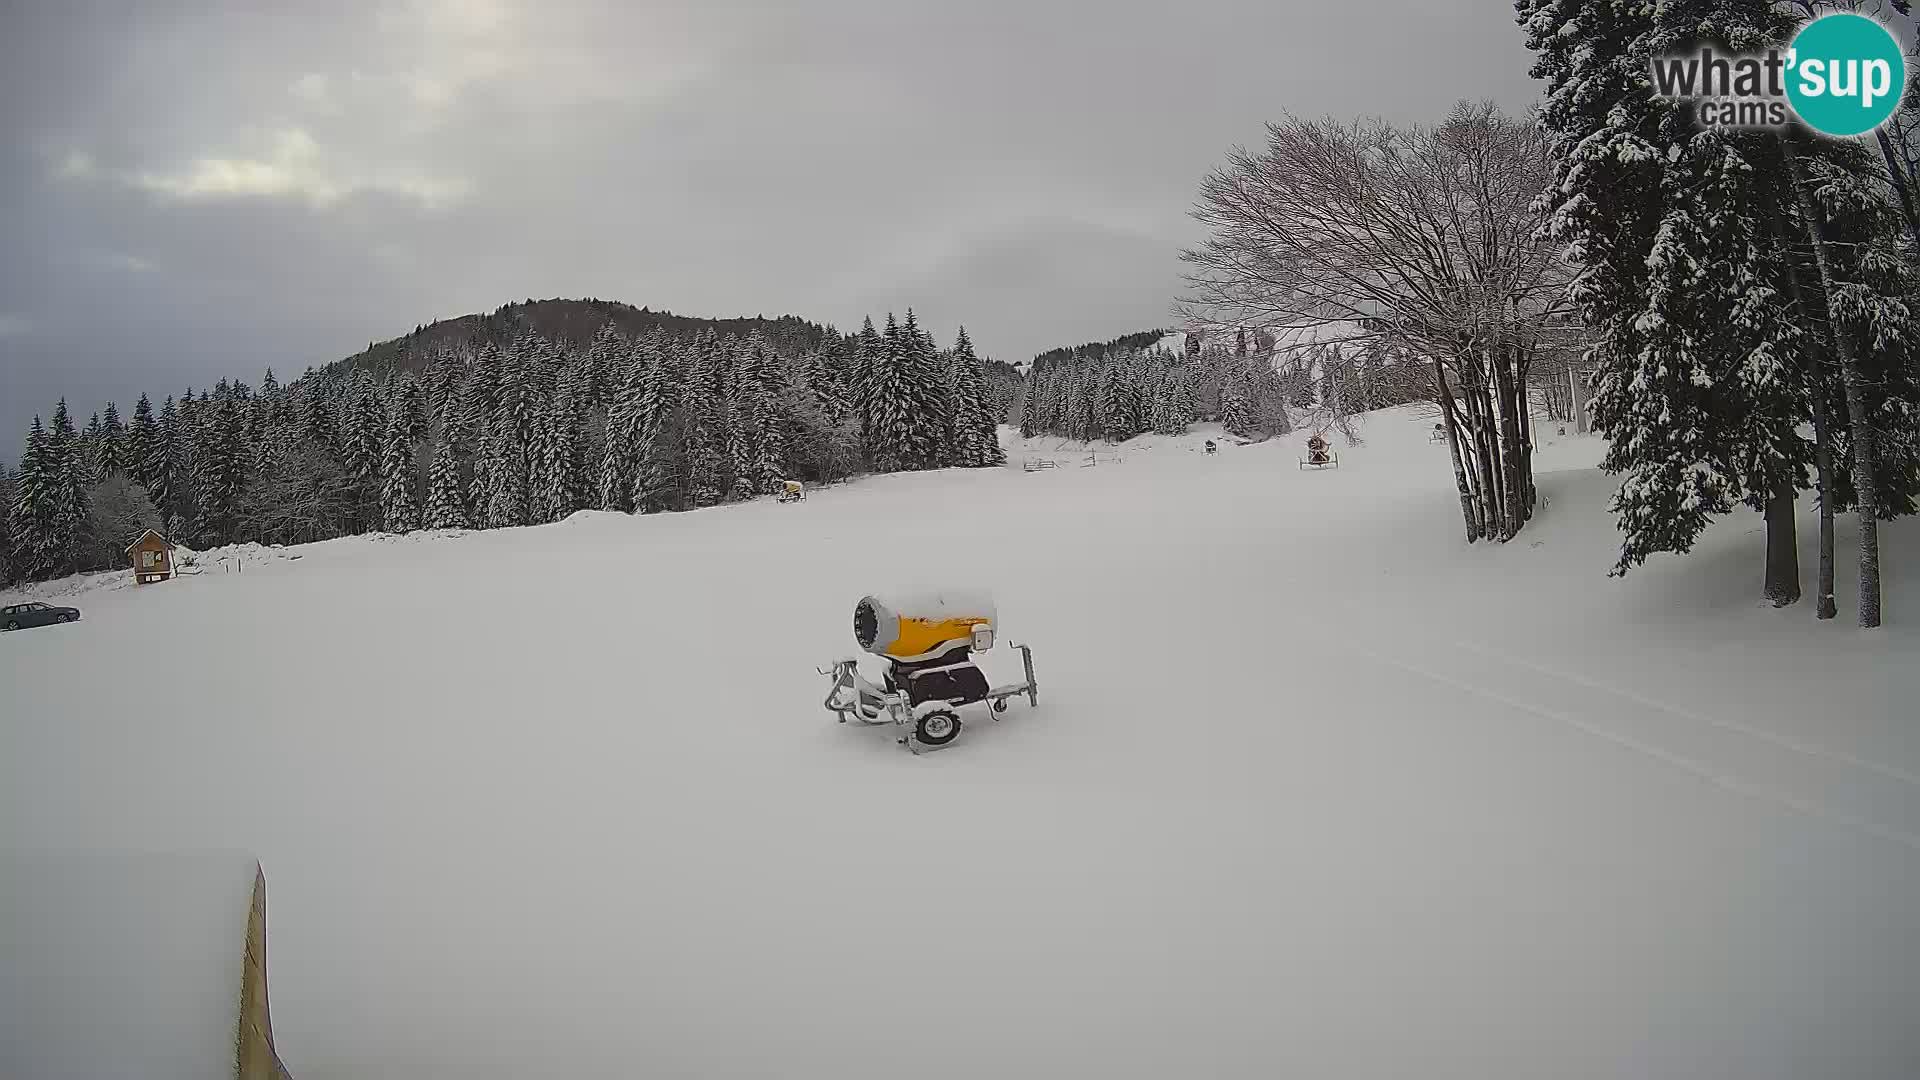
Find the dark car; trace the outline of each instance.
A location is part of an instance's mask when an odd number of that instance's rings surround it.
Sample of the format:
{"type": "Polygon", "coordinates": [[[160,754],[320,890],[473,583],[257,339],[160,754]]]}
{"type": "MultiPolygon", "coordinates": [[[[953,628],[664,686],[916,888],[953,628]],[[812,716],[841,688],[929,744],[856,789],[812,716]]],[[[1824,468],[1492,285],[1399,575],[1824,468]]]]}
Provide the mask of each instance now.
{"type": "Polygon", "coordinates": [[[11,630],[76,621],[81,617],[78,608],[53,606],[40,602],[29,602],[0,607],[0,628],[11,630]]]}

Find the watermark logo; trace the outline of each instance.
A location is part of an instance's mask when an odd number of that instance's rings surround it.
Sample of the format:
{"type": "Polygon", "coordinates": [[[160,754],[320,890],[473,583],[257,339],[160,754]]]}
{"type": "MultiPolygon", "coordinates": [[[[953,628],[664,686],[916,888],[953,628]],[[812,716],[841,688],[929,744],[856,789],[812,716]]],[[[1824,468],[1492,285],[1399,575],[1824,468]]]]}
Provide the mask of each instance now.
{"type": "Polygon", "coordinates": [[[1791,114],[1816,131],[1832,136],[1849,137],[1877,130],[1899,106],[1908,76],[1898,39],[1877,21],[1852,13],[1835,13],[1811,21],[1800,29],[1786,52],[1731,55],[1704,46],[1697,54],[1658,57],[1652,63],[1655,91],[1661,96],[1692,101],[1699,123],[1708,127],[1777,128],[1785,126],[1791,114]]]}

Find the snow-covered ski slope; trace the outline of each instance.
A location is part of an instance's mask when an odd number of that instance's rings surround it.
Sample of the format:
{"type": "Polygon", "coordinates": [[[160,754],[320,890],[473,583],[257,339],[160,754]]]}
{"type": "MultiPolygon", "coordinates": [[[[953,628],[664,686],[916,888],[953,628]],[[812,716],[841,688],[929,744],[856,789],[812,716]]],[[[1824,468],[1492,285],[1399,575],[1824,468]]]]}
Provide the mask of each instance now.
{"type": "MultiPolygon", "coordinates": [[[[552,526],[476,534],[334,541],[228,573],[85,596],[82,623],[0,636],[0,844],[38,848],[238,848],[257,853],[272,884],[271,965],[275,1044],[298,1080],[579,1076],[896,1078],[900,1077],[1785,1078],[1906,1078],[1920,1067],[1920,589],[1913,522],[1887,528],[1890,625],[1876,634],[1758,605],[1759,516],[1727,519],[1691,554],[1608,580],[1616,543],[1592,439],[1543,448],[1541,517],[1512,545],[1464,545],[1444,452],[1410,414],[1386,413],[1330,472],[1298,471],[1299,438],[1199,454],[1202,435],[1138,441],[1092,467],[1056,439],[1011,445],[1009,469],[876,477],[807,498],[645,518],[589,514],[552,526]],[[1041,706],[972,721],[953,748],[914,758],[880,730],[833,724],[815,668],[852,651],[851,606],[868,591],[948,583],[994,590],[1006,639],[1034,646],[1041,706]],[[1023,473],[1025,456],[1052,456],[1061,468],[1023,473]]],[[[1018,656],[1001,644],[986,660],[996,681],[1015,676],[1018,656]]],[[[1852,532],[1842,523],[1842,605],[1850,595],[1852,532]]],[[[1814,531],[1810,509],[1802,531],[1810,590],[1814,531]]]]}

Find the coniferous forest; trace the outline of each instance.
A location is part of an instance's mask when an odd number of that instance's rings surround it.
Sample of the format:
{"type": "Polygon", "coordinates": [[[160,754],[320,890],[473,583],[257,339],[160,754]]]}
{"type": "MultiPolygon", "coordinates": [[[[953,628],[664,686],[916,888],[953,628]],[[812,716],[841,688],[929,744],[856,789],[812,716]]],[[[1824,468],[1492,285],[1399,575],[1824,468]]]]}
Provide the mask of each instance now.
{"type": "Polygon", "coordinates": [[[601,302],[531,302],[428,327],[282,384],[268,367],[257,386],[233,379],[175,394],[142,394],[126,415],[111,401],[81,424],[64,400],[31,425],[17,472],[0,472],[0,583],[122,566],[124,546],[147,527],[196,549],[247,541],[290,544],[377,531],[498,528],[556,521],[585,508],[646,514],[691,509],[768,494],[783,478],[829,484],[862,472],[998,465],[1003,461],[995,430],[1018,389],[1012,368],[978,358],[963,328],[951,347],[940,347],[909,312],[849,335],[795,319],[697,320],[601,302]]]}

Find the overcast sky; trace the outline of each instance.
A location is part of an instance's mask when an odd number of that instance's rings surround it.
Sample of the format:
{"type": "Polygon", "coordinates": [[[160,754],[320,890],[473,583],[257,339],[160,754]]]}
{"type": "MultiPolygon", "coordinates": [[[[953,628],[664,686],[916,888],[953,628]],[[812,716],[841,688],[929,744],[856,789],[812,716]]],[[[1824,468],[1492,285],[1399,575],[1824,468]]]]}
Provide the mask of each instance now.
{"type": "Polygon", "coordinates": [[[1005,360],[1168,322],[1196,182],[1233,144],[1259,142],[1262,122],[1288,113],[1437,120],[1455,98],[1490,98],[1523,110],[1536,96],[1510,4],[1496,0],[1375,0],[1359,4],[1264,0],[652,0],[403,0],[299,5],[311,14],[261,14],[295,5],[0,0],[0,454],[14,460],[25,422],[64,393],[81,421],[104,404],[238,376],[255,383],[268,364],[285,378],[427,322],[526,298],[598,296],[695,315],[794,314],[856,328],[862,314],[913,308],[944,341],[963,321],[983,353],[1005,360]]]}

